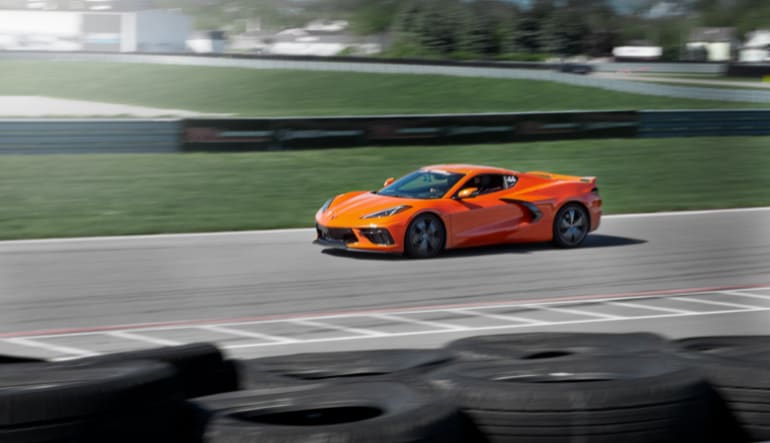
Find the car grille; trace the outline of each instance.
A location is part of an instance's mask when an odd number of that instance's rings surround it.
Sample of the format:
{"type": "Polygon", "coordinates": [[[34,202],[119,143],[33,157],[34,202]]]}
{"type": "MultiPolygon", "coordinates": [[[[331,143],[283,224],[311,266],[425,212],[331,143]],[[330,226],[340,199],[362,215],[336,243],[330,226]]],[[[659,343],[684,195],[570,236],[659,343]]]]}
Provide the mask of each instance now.
{"type": "Polygon", "coordinates": [[[330,228],[319,225],[316,225],[317,235],[319,239],[349,243],[356,243],[358,240],[353,230],[348,228],[330,228]]]}

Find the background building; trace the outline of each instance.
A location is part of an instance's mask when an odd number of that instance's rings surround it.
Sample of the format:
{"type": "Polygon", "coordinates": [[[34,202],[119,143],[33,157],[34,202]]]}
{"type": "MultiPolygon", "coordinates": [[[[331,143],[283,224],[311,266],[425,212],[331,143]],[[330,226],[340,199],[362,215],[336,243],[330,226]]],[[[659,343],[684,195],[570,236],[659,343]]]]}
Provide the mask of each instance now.
{"type": "Polygon", "coordinates": [[[131,11],[93,10],[67,10],[26,9],[22,10],[0,10],[0,50],[96,51],[101,52],[187,52],[186,42],[191,31],[191,19],[178,11],[153,10],[131,11]]]}

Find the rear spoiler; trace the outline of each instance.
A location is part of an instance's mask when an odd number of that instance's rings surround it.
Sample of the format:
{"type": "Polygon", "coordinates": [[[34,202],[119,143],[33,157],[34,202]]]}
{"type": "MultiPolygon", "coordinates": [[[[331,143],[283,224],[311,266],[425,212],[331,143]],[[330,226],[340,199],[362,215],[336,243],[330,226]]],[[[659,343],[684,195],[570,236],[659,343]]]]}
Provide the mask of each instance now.
{"type": "Polygon", "coordinates": [[[596,177],[592,176],[575,176],[558,174],[541,171],[531,171],[525,173],[551,180],[572,181],[590,184],[596,184],[596,177]]]}

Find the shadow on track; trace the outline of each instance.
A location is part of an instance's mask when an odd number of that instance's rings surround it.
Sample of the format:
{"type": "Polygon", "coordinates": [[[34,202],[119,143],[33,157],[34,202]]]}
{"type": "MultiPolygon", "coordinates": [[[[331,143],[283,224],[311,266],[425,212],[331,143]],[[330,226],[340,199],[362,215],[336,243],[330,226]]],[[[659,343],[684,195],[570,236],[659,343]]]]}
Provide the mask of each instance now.
{"type": "MultiPolygon", "coordinates": [[[[509,244],[470,248],[454,249],[445,251],[440,255],[431,260],[441,259],[506,254],[526,254],[541,251],[560,249],[547,242],[545,243],[519,244],[509,244]]],[[[646,240],[599,234],[590,234],[578,249],[626,246],[646,243],[646,240]]],[[[338,249],[323,249],[322,253],[330,256],[355,259],[388,261],[399,260],[409,260],[405,256],[394,254],[372,253],[338,249]]]]}

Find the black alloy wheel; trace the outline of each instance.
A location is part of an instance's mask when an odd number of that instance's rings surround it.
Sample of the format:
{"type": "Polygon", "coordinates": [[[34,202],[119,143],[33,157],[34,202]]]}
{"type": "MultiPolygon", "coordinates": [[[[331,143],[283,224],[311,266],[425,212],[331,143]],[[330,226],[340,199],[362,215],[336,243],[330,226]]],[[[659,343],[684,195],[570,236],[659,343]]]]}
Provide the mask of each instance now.
{"type": "Polygon", "coordinates": [[[435,257],[444,249],[446,236],[446,231],[441,221],[435,215],[429,214],[421,214],[414,219],[410,224],[407,230],[405,241],[405,251],[407,256],[418,258],[426,258],[435,257]]]}
{"type": "Polygon", "coordinates": [[[553,241],[557,246],[565,248],[571,248],[579,246],[585,239],[590,229],[590,219],[587,210],[581,205],[577,203],[569,203],[562,207],[557,213],[554,219],[553,234],[553,241]]]}

